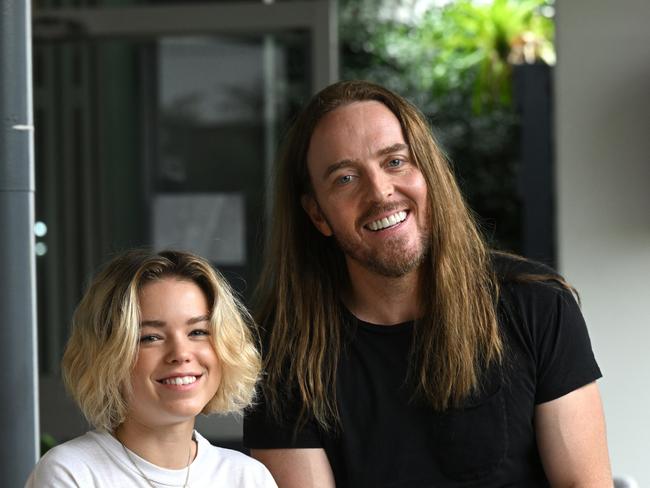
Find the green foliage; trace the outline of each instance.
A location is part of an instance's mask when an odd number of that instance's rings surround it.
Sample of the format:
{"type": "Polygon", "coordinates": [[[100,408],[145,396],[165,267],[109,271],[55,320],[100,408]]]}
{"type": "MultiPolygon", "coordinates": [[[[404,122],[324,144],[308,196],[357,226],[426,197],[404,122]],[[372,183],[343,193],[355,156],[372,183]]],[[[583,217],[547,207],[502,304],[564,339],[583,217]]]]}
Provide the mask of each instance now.
{"type": "Polygon", "coordinates": [[[513,105],[512,78],[512,63],[554,62],[552,19],[548,16],[552,3],[548,0],[496,0],[482,3],[460,0],[436,7],[433,0],[340,0],[340,32],[342,44],[342,78],[371,80],[388,87],[407,97],[429,117],[440,141],[453,162],[462,187],[471,207],[478,213],[495,246],[520,252],[520,204],[518,192],[518,119],[513,105]]]}
{"type": "Polygon", "coordinates": [[[51,435],[47,433],[42,433],[40,441],[40,456],[44,455],[50,449],[57,445],[56,439],[51,435]]]}
{"type": "Polygon", "coordinates": [[[540,60],[551,65],[554,61],[552,20],[543,14],[550,6],[548,0],[496,0],[487,4],[478,4],[469,0],[459,0],[441,7],[428,8],[418,19],[401,20],[389,14],[411,8],[423,1],[403,0],[343,0],[341,7],[341,37],[344,48],[343,59],[343,71],[346,78],[372,75],[378,82],[387,81],[401,92],[414,90],[427,92],[434,98],[453,96],[452,92],[460,92],[471,97],[474,113],[510,105],[512,92],[511,81],[512,75],[511,62],[535,62],[540,60]]]}
{"type": "Polygon", "coordinates": [[[549,39],[552,32],[552,25],[549,19],[538,14],[538,9],[543,2],[536,0],[517,2],[510,0],[496,0],[490,5],[476,5],[470,1],[462,0],[438,11],[432,10],[424,19],[419,31],[423,37],[420,46],[435,46],[434,60],[440,68],[433,71],[436,75],[433,86],[439,96],[462,84],[467,90],[472,89],[472,107],[475,113],[480,113],[484,107],[491,108],[510,104],[512,92],[511,82],[512,74],[510,61],[520,46],[533,44],[533,60],[540,57],[551,60],[552,45],[549,39]]]}

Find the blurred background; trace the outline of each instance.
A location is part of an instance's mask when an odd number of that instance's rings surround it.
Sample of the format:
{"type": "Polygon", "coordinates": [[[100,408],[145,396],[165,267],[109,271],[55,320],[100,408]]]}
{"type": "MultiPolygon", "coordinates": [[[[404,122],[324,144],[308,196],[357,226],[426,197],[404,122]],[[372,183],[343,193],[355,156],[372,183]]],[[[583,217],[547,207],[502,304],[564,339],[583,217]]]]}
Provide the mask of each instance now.
{"type": "MultiPolygon", "coordinates": [[[[645,352],[650,340],[650,44],[650,4],[645,0],[519,0],[321,0],[213,1],[199,4],[167,1],[37,0],[33,2],[33,66],[36,164],[36,239],[41,431],[44,448],[83,433],[88,427],[60,385],[59,365],[73,310],[91,274],[115,252],[134,246],[179,247],[203,254],[221,269],[246,301],[259,273],[275,150],[293,114],[315,91],[339,79],[361,78],[378,82],[409,98],[423,111],[452,162],[464,192],[492,246],[550,263],[578,288],[596,355],[605,376],[600,383],[607,419],[613,472],[634,476],[641,486],[650,486],[650,468],[645,461],[650,450],[649,390],[650,362],[645,352]]],[[[236,418],[202,418],[197,428],[218,445],[240,448],[241,424],[236,418]]]]}

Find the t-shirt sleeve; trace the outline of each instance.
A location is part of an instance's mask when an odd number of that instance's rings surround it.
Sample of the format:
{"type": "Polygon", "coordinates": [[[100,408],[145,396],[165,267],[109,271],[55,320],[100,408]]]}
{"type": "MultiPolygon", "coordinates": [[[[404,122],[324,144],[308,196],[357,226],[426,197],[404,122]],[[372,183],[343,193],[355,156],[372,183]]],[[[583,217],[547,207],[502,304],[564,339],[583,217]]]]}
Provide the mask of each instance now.
{"type": "Polygon", "coordinates": [[[65,454],[62,449],[58,449],[55,447],[43,456],[35,467],[25,484],[25,488],[42,488],[54,486],[64,488],[79,488],[85,486],[92,486],[92,478],[89,473],[89,469],[86,464],[72,456],[65,454]]]}
{"type": "Polygon", "coordinates": [[[320,433],[315,420],[309,419],[298,429],[296,428],[300,411],[300,406],[297,402],[285,397],[282,402],[281,418],[277,418],[271,411],[260,387],[255,404],[246,411],[244,419],[243,434],[244,445],[248,448],[255,449],[304,448],[318,448],[323,447],[320,433]]]}
{"type": "Polygon", "coordinates": [[[537,317],[528,317],[532,321],[535,343],[537,382],[535,400],[537,404],[551,401],[594,381],[602,376],[601,372],[595,359],[584,318],[574,297],[570,291],[548,284],[537,284],[538,295],[532,299],[535,303],[533,307],[537,312],[537,317]]]}

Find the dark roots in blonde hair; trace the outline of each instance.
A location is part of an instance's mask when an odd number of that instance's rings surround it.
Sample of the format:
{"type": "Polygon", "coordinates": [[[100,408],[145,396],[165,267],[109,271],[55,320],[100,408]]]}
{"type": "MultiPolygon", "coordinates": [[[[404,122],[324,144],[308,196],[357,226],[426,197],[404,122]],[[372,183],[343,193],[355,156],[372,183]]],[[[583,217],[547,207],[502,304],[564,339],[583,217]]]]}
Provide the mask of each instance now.
{"type": "Polygon", "coordinates": [[[85,293],[74,314],[71,335],[62,360],[62,374],[65,385],[90,423],[96,428],[107,431],[113,430],[125,420],[128,408],[126,401],[130,388],[130,374],[137,357],[140,321],[139,306],[139,291],[148,283],[167,277],[194,282],[204,293],[211,310],[210,326],[212,343],[222,366],[221,383],[215,395],[203,409],[203,413],[224,412],[239,412],[251,403],[261,364],[252,329],[252,318],[236,298],[225,279],[204,259],[189,253],[169,250],[156,253],[141,248],[122,253],[109,262],[96,276],[85,293]]]}
{"type": "Polygon", "coordinates": [[[257,318],[267,326],[265,363],[266,373],[265,391],[274,412],[282,415],[281,392],[289,388],[303,401],[302,419],[311,414],[326,429],[339,421],[334,388],[342,334],[339,292],[347,282],[347,273],[343,255],[331,238],[327,239],[316,230],[301,207],[300,198],[311,191],[307,168],[307,151],[315,128],[324,115],[350,103],[374,100],[385,105],[398,119],[413,158],[427,183],[431,239],[427,276],[422,286],[422,302],[426,304],[426,316],[417,322],[412,350],[414,359],[410,373],[417,394],[439,410],[459,403],[478,387],[480,369],[502,357],[502,342],[497,328],[496,308],[498,289],[490,264],[489,253],[475,222],[462,197],[448,162],[437,144],[425,119],[415,107],[398,95],[380,86],[364,81],[345,81],[329,86],[313,97],[296,119],[287,134],[277,164],[272,230],[265,267],[257,291],[257,318]]]}

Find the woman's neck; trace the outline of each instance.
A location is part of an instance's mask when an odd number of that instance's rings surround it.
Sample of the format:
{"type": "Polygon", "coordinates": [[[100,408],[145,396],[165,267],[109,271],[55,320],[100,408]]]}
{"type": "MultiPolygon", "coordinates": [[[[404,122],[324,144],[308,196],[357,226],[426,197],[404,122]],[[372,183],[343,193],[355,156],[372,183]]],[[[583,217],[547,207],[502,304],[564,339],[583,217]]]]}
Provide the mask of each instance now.
{"type": "Polygon", "coordinates": [[[158,426],[154,427],[129,419],[123,423],[115,430],[114,435],[124,446],[142,458],[157,466],[169,469],[183,469],[195,458],[197,450],[196,442],[192,438],[194,422],[185,422],[162,427],[158,426]]]}

